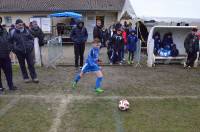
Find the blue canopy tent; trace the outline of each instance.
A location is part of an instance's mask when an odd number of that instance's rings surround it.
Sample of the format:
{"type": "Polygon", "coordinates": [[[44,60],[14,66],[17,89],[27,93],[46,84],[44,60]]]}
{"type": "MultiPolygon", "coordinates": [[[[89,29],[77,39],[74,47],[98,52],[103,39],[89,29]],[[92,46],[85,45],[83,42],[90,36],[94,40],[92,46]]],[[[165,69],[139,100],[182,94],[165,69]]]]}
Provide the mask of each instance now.
{"type": "Polygon", "coordinates": [[[82,15],[74,12],[64,12],[60,13],[56,13],[48,15],[51,17],[69,17],[78,19],[82,18],[82,15]]]}
{"type": "MultiPolygon", "coordinates": [[[[58,36],[61,36],[62,40],[62,44],[66,44],[71,43],[69,44],[73,43],[71,39],[70,38],[70,33],[73,27],[76,26],[76,20],[79,20],[82,19],[83,15],[82,17],[82,14],[80,14],[73,12],[63,12],[59,13],[54,13],[49,15],[49,17],[56,18],[70,18],[77,19],[71,23],[69,24],[59,23],[58,22],[56,26],[52,26],[53,28],[57,28],[56,29],[58,33],[58,36]]],[[[54,31],[56,30],[52,30],[54,31]]]]}

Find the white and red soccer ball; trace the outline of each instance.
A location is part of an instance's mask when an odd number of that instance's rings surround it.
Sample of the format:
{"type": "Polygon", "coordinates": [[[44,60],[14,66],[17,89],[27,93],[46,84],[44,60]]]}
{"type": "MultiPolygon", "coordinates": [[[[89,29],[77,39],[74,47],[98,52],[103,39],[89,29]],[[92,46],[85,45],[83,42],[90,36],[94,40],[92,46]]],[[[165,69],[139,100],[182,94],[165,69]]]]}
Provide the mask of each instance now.
{"type": "Polygon", "coordinates": [[[129,100],[123,99],[119,101],[119,103],[118,108],[122,111],[127,111],[129,109],[130,105],[131,104],[127,101],[129,100]]]}

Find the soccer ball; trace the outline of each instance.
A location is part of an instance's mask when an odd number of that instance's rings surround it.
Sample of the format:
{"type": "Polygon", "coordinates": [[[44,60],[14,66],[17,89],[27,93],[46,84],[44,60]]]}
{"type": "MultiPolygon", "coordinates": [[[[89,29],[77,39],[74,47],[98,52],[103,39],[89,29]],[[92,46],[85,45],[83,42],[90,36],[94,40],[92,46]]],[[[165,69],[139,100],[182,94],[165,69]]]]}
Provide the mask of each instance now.
{"type": "Polygon", "coordinates": [[[123,99],[119,101],[119,103],[118,108],[122,111],[127,111],[129,109],[129,105],[130,105],[128,101],[125,99],[123,99]]]}

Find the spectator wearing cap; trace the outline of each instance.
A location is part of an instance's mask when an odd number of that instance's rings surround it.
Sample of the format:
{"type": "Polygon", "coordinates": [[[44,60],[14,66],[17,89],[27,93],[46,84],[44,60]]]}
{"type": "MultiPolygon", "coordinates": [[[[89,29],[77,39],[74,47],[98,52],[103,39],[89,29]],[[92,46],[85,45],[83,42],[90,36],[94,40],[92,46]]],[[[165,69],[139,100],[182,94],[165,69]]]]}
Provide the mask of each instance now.
{"type": "Polygon", "coordinates": [[[15,90],[18,88],[13,85],[13,80],[12,69],[11,60],[9,56],[10,52],[10,48],[11,44],[9,42],[9,36],[7,31],[3,28],[1,24],[2,23],[2,19],[0,16],[0,92],[4,91],[5,89],[2,84],[1,77],[1,71],[2,69],[5,74],[6,78],[8,87],[9,87],[9,90],[15,90]]]}
{"type": "Polygon", "coordinates": [[[194,63],[197,57],[197,53],[199,50],[199,40],[197,34],[198,29],[197,28],[193,28],[191,32],[192,33],[189,33],[186,37],[185,42],[184,40],[184,45],[186,52],[188,55],[186,65],[186,67],[190,68],[194,66],[194,63]]]}
{"type": "Polygon", "coordinates": [[[30,81],[27,71],[25,60],[27,62],[29,71],[31,78],[34,83],[38,83],[39,81],[37,78],[37,76],[34,65],[34,57],[32,53],[34,48],[34,39],[32,35],[29,30],[25,27],[23,22],[21,19],[17,19],[15,25],[15,29],[11,31],[11,40],[13,44],[13,50],[17,57],[20,65],[20,67],[24,81],[25,83],[29,83],[30,81]]]}

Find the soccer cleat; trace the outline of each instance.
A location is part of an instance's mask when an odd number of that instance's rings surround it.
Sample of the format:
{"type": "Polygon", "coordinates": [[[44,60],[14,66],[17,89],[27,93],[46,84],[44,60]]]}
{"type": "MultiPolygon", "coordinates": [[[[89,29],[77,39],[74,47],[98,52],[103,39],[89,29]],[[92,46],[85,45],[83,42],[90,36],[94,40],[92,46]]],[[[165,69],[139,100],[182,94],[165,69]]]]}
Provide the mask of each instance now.
{"type": "Polygon", "coordinates": [[[77,82],[73,81],[75,82],[72,82],[72,88],[75,89],[77,88],[77,82]]]}
{"type": "Polygon", "coordinates": [[[105,91],[101,88],[98,88],[95,90],[97,94],[103,93],[105,91]]]}

